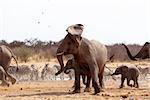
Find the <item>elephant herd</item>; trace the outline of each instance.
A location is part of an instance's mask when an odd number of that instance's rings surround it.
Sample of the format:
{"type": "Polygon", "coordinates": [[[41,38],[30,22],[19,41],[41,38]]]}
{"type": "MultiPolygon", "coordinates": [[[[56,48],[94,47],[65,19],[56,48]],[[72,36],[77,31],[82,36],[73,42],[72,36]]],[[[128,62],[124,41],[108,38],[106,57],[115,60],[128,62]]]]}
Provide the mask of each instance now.
{"type": "MultiPolygon", "coordinates": [[[[50,79],[54,79],[58,78],[55,76],[59,75],[60,79],[64,79],[64,73],[68,74],[69,79],[70,78],[71,80],[73,75],[75,78],[74,85],[74,89],[71,93],[80,93],[80,76],[82,76],[83,82],[86,86],[85,90],[83,91],[87,92],[90,91],[90,84],[92,81],[92,86],[94,89],[94,94],[96,94],[102,91],[103,91],[104,85],[104,81],[103,77],[106,73],[105,71],[106,65],[108,61],[107,54],[107,49],[104,45],[97,41],[93,40],[92,41],[82,37],[83,29],[84,31],[84,26],[81,24],[70,25],[67,29],[66,28],[67,34],[61,42],[58,48],[56,53],[58,62],[59,62],[60,66],[56,65],[52,66],[48,64],[44,64],[46,65],[40,69],[42,70],[37,69],[36,65],[26,66],[27,65],[18,66],[18,64],[14,54],[13,53],[8,47],[4,46],[0,46],[0,77],[2,81],[2,84],[5,85],[9,86],[9,84],[10,83],[6,82],[10,80],[13,85],[16,81],[16,77],[18,79],[25,77],[27,77],[27,79],[34,80],[38,80],[40,75],[40,79],[44,80],[48,78],[50,79]],[[63,57],[64,55],[68,55],[70,54],[74,56],[65,64],[64,65],[63,57]],[[10,66],[11,58],[14,58],[16,62],[17,66],[10,66]]],[[[125,79],[127,79],[127,85],[129,86],[138,88],[139,87],[138,80],[139,74],[141,73],[142,69],[136,67],[132,68],[122,65],[117,68],[114,72],[108,73],[106,74],[111,76],[121,74],[121,83],[120,87],[121,89],[124,85],[123,84],[125,79]],[[130,80],[134,80],[134,85],[130,84],[130,80]]],[[[125,48],[130,59],[133,60],[137,60],[137,58],[145,59],[150,58],[150,43],[146,41],[146,43],[137,55],[133,56],[132,55],[128,48],[125,44],[122,44],[125,48]]],[[[144,69],[144,74],[145,72],[150,69],[144,69]]]]}
{"type": "MultiPolygon", "coordinates": [[[[72,60],[68,61],[67,63],[70,67],[70,65],[74,68],[75,72],[75,80],[74,84],[75,87],[72,93],[79,93],[80,91],[80,76],[83,76],[83,81],[85,76],[87,77],[87,81],[85,91],[88,90],[89,90],[90,82],[92,79],[92,85],[94,88],[94,94],[101,92],[104,86],[103,78],[104,70],[106,64],[108,60],[107,59],[107,50],[105,46],[97,41],[93,40],[94,41],[91,41],[87,39],[82,37],[84,26],[81,24],[70,25],[67,29],[66,28],[67,34],[62,41],[57,50],[57,58],[61,67],[61,69],[55,74],[57,75],[66,70],[66,66],[64,65],[63,56],[63,55],[67,55],[69,54],[73,55],[73,56],[72,60]]],[[[111,75],[116,75],[121,74],[121,89],[123,86],[124,80],[127,79],[129,87],[130,86],[130,80],[133,80],[134,82],[134,86],[138,88],[139,87],[138,82],[138,77],[140,73],[139,69],[137,68],[129,68],[126,66],[121,66],[119,70],[119,73],[115,73],[111,75]],[[127,75],[125,74],[130,73],[133,72],[133,74],[129,74],[127,75]]],[[[128,48],[125,44],[122,44],[125,48],[130,59],[133,60],[138,60],[135,58],[143,59],[150,58],[150,43],[148,42],[145,43],[145,44],[138,54],[134,56],[133,57],[128,48]]]]}

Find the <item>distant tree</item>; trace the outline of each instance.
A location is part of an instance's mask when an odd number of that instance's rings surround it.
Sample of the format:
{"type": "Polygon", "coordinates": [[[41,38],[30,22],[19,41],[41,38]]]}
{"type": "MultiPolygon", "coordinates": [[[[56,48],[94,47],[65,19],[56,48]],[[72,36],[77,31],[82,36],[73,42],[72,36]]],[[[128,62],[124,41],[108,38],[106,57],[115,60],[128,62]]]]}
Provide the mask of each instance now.
{"type": "Polygon", "coordinates": [[[0,40],[0,45],[7,45],[8,47],[8,43],[4,40],[0,40]]]}
{"type": "Polygon", "coordinates": [[[8,45],[12,48],[25,46],[25,43],[21,41],[19,41],[15,40],[8,45]]]}

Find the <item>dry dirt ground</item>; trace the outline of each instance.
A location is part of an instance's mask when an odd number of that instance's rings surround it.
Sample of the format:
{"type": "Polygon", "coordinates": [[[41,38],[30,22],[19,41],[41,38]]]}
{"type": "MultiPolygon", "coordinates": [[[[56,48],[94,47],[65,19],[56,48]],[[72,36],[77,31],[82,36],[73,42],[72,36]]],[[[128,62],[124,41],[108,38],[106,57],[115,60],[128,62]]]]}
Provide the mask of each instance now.
{"type": "Polygon", "coordinates": [[[23,82],[10,86],[9,88],[5,87],[0,87],[1,92],[0,93],[0,100],[71,100],[69,99],[78,100],[93,100],[97,99],[102,100],[124,100],[124,98],[127,98],[127,100],[150,100],[150,88],[147,83],[148,82],[144,82],[142,85],[140,81],[140,87],[139,89],[131,88],[126,86],[125,88],[121,89],[117,88],[119,84],[112,80],[108,80],[106,84],[104,92],[102,92],[97,95],[92,95],[92,94],[94,91],[93,90],[89,93],[82,92],[84,88],[82,84],[82,86],[81,91],[82,89],[81,93],[77,94],[69,94],[69,89],[70,91],[72,90],[71,86],[73,85],[73,81],[47,81],[29,82],[23,82]]]}
{"type": "MultiPolygon", "coordinates": [[[[126,85],[126,80],[125,82],[125,86],[123,89],[119,89],[120,81],[115,81],[111,79],[105,81],[105,87],[104,92],[102,92],[97,95],[92,95],[93,92],[94,94],[93,88],[92,91],[89,93],[87,93],[83,92],[84,88],[84,84],[83,86],[82,84],[81,93],[75,94],[69,94],[72,90],[73,80],[57,81],[44,81],[26,82],[20,82],[14,85],[12,85],[9,87],[4,87],[0,86],[0,100],[97,100],[95,99],[102,100],[150,100],[150,80],[148,77],[147,79],[141,80],[139,80],[139,89],[128,87],[126,85]]],[[[111,65],[113,64],[109,65],[107,66],[113,66],[111,65]]]]}

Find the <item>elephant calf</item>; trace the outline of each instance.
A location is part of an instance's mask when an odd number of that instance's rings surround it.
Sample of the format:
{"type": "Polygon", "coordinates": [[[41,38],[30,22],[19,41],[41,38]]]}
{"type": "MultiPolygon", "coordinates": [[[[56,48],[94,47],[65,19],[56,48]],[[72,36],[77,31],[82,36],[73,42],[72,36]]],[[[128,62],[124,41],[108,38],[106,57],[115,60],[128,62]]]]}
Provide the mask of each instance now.
{"type": "MultiPolygon", "coordinates": [[[[74,59],[69,59],[71,60],[68,60],[65,67],[64,68],[64,72],[65,74],[69,74],[70,70],[70,69],[74,69],[75,73],[78,71],[79,71],[80,75],[81,75],[83,80],[83,84],[87,86],[86,87],[84,91],[85,92],[89,92],[90,90],[90,85],[91,77],[90,70],[87,66],[83,67],[84,66],[80,67],[79,68],[81,69],[77,69],[77,67],[76,63],[74,59]],[[86,79],[87,76],[87,81],[86,79]]],[[[75,87],[75,84],[74,85],[75,87]]]]}
{"type": "Polygon", "coordinates": [[[2,81],[1,85],[6,86],[8,86],[9,88],[9,84],[6,80],[7,75],[5,71],[1,65],[0,67],[0,80],[2,81]]]}
{"type": "Polygon", "coordinates": [[[123,66],[119,66],[112,75],[117,75],[121,74],[121,83],[120,88],[123,88],[123,85],[126,78],[127,80],[127,85],[133,87],[131,86],[138,88],[139,86],[138,82],[138,78],[140,73],[139,69],[135,67],[129,67],[122,65],[123,66]],[[130,84],[130,80],[133,80],[134,81],[134,85],[130,84]]]}

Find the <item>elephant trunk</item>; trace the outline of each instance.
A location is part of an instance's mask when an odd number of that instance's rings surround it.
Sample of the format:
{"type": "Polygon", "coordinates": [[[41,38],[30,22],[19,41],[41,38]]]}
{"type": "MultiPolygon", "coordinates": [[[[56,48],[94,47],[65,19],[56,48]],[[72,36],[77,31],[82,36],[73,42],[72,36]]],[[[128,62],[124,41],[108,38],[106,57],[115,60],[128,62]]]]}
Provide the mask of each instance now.
{"type": "Polygon", "coordinates": [[[132,55],[129,50],[127,46],[124,44],[122,44],[125,48],[127,52],[128,56],[131,60],[137,61],[132,55]]]}
{"type": "Polygon", "coordinates": [[[57,75],[61,73],[64,69],[63,56],[64,52],[57,52],[57,59],[61,67],[61,69],[54,75],[57,75]]]}
{"type": "Polygon", "coordinates": [[[112,76],[116,74],[114,73],[112,74],[110,75],[112,76]]]}
{"type": "Polygon", "coordinates": [[[69,69],[65,69],[64,67],[64,72],[65,74],[69,74],[71,71],[69,69]]]}

